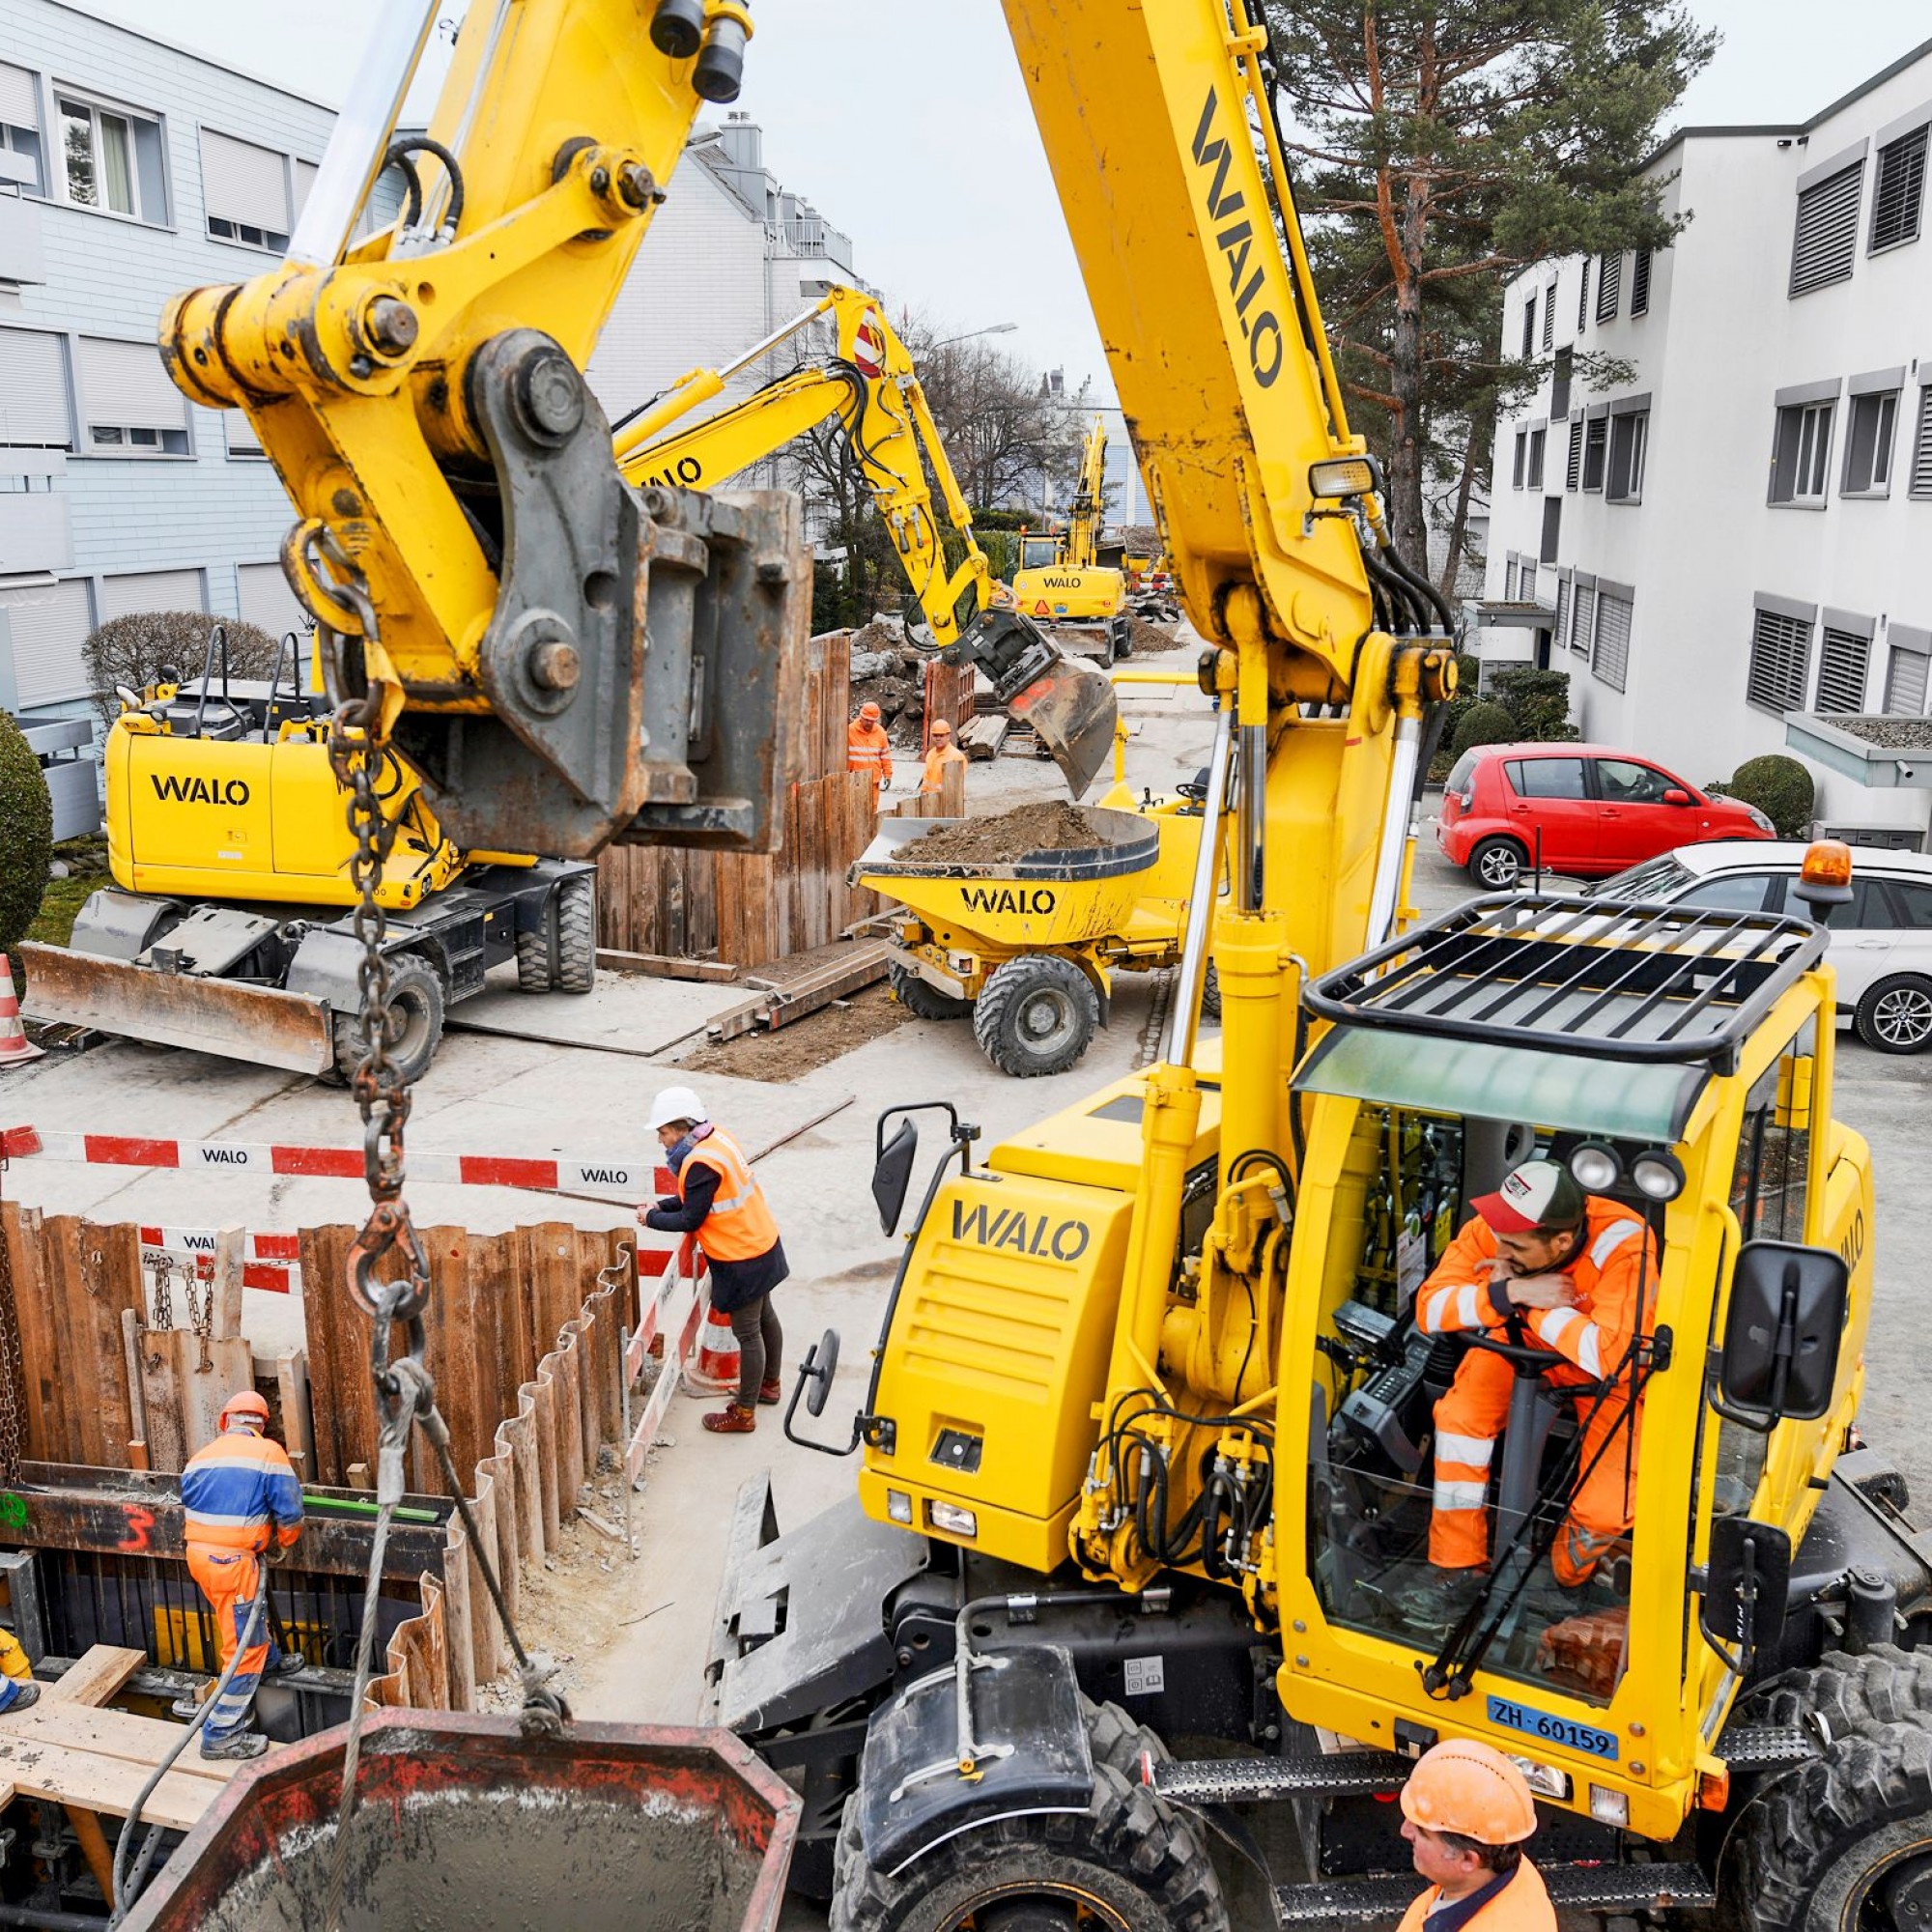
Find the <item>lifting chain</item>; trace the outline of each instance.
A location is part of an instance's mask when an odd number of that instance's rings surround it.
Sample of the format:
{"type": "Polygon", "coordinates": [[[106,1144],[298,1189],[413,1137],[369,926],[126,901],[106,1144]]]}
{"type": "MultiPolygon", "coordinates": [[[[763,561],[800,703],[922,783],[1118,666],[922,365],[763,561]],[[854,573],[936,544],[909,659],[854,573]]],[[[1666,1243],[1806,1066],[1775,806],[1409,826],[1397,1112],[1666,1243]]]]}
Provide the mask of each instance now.
{"type": "Polygon", "coordinates": [[[165,1255],[156,1253],[148,1257],[145,1264],[151,1275],[151,1299],[152,1313],[148,1325],[155,1330],[170,1329],[174,1326],[172,1301],[173,1262],[165,1255]]]}
{"type": "Polygon", "coordinates": [[[199,1344],[196,1373],[213,1372],[212,1344],[213,1311],[214,1284],[212,1270],[204,1276],[192,1263],[183,1272],[184,1289],[190,1329],[199,1344]]]}
{"type": "Polygon", "coordinates": [[[362,952],[358,966],[360,1056],[350,1085],[363,1122],[364,1175],[372,1208],[346,1260],[347,1284],[354,1302],[372,1320],[371,1369],[379,1415],[377,1515],[358,1638],[334,1846],[323,1919],[325,1932],[339,1932],[361,1733],[373,1663],[377,1607],[390,1525],[406,1488],[406,1455],[412,1427],[420,1427],[431,1444],[523,1679],[525,1729],[556,1734],[571,1715],[561,1696],[545,1686],[552,1666],[526,1654],[468,1504],[427,1363],[424,1317],[431,1291],[428,1256],[405,1198],[405,1132],[412,1101],[409,1079],[388,1051],[400,1035],[389,1006],[390,977],[384,947],[386,921],[378,894],[397,826],[382,810],[381,778],[390,757],[379,696],[367,688],[364,665],[368,648],[381,640],[364,573],[325,526],[305,538],[305,554],[335,599],[356,615],[360,635],[348,637],[320,622],[317,635],[327,689],[335,703],[328,740],[331,767],[348,799],[347,819],[355,845],[347,869],[356,897],[351,925],[362,952]],[[403,1264],[400,1277],[379,1282],[376,1269],[393,1255],[403,1264]],[[406,1353],[391,1358],[396,1324],[405,1328],[406,1353]]]}
{"type": "MultiPolygon", "coordinates": [[[[17,1490],[21,1476],[21,1422],[25,1393],[23,1359],[10,1245],[0,1226],[0,1486],[10,1491],[17,1490]]],[[[4,1174],[7,1162],[0,1157],[0,1174],[4,1174]]]]}

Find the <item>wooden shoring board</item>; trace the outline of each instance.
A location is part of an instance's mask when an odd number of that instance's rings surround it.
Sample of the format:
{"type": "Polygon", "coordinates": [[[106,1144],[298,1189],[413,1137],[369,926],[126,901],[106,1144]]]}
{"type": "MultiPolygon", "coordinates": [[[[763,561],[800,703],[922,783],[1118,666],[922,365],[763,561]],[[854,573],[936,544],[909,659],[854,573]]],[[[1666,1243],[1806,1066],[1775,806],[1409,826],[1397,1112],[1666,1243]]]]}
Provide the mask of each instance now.
{"type": "MultiPolygon", "coordinates": [[[[103,1755],[92,1748],[49,1741],[11,1719],[0,1729],[0,1789],[11,1788],[14,1795],[56,1802],[84,1810],[126,1817],[167,1747],[163,1746],[139,1761],[103,1755]]],[[[206,1775],[200,1762],[186,1769],[186,1754],[158,1782],[143,1807],[143,1821],[185,1832],[192,1829],[221,1793],[223,1778],[206,1775]]],[[[41,1715],[39,1706],[18,1716],[24,1719],[41,1715]]],[[[167,1724],[164,1729],[177,1734],[182,1727],[167,1724]]],[[[236,1768],[209,1765],[208,1772],[236,1768]]]]}
{"type": "Polygon", "coordinates": [[[43,1699],[97,1707],[106,1704],[136,1671],[146,1666],[148,1660],[143,1650],[97,1642],[71,1663],[59,1679],[42,1686],[43,1699]]]}
{"type": "Polygon", "coordinates": [[[253,1385],[253,1352],[245,1338],[202,1338],[190,1330],[139,1328],[136,1333],[151,1470],[178,1474],[191,1456],[219,1434],[219,1415],[231,1396],[253,1385]]]}
{"type": "MultiPolygon", "coordinates": [[[[139,1766],[145,1773],[153,1770],[180,1739],[185,1725],[75,1701],[54,1701],[44,1696],[31,1708],[7,1713],[5,1725],[0,1725],[0,1740],[30,1740],[54,1747],[139,1766]]],[[[235,1761],[206,1760],[195,1750],[185,1751],[170,1774],[223,1783],[239,1767],[235,1761]]]]}

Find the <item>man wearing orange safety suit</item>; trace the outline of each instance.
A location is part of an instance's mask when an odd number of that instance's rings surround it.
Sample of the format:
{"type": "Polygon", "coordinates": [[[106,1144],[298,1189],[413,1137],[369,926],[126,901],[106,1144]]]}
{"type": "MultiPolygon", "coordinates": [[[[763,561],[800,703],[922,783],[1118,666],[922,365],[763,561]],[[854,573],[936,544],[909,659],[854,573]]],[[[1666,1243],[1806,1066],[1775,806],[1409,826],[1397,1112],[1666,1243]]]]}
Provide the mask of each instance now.
{"type": "Polygon", "coordinates": [[[967,762],[965,756],[953,743],[952,725],[943,718],[932,724],[930,732],[931,745],[925,759],[921,794],[936,794],[941,791],[946,767],[954,764],[962,765],[967,762]]]}
{"type": "MultiPolygon", "coordinates": [[[[1640,1412],[1628,1419],[1632,1340],[1649,1332],[1658,1262],[1649,1229],[1636,1210],[1611,1199],[1586,1195],[1572,1175],[1555,1161],[1532,1160],[1514,1169],[1496,1192],[1474,1200],[1475,1216],[1455,1239],[1415,1297],[1415,1325],[1429,1336],[1475,1331],[1550,1350],[1564,1360],[1543,1377],[1548,1388],[1577,1390],[1582,1437],[1579,1478],[1550,1553],[1554,1577],[1566,1588],[1581,1585],[1631,1525],[1640,1412]]],[[[1435,1409],[1434,1507],[1429,1541],[1430,1564],[1454,1573],[1478,1571],[1488,1560],[1486,1506],[1492,1461],[1508,1414],[1514,1377],[1511,1361],[1487,1350],[1470,1349],[1435,1409]]]]}
{"type": "Polygon", "coordinates": [[[250,1758],[267,1749],[267,1739],[247,1729],[250,1706],[262,1673],[300,1669],[301,1656],[280,1653],[268,1632],[266,1603],[261,1617],[252,1616],[261,1580],[260,1559],[271,1542],[284,1549],[298,1540],[303,1515],[299,1483],[282,1447],[267,1437],[268,1405],[254,1390],[243,1390],[231,1398],[220,1415],[221,1433],[188,1461],[181,1481],[187,1566],[214,1612],[220,1666],[225,1669],[244,1634],[252,1634],[225,1692],[214,1703],[202,1733],[201,1755],[213,1759],[250,1758]]]}
{"type": "Polygon", "coordinates": [[[872,807],[876,812],[881,792],[890,788],[893,778],[890,739],[883,725],[881,708],[876,702],[868,701],[861,705],[857,718],[848,725],[848,770],[869,772],[872,779],[872,807]]]}

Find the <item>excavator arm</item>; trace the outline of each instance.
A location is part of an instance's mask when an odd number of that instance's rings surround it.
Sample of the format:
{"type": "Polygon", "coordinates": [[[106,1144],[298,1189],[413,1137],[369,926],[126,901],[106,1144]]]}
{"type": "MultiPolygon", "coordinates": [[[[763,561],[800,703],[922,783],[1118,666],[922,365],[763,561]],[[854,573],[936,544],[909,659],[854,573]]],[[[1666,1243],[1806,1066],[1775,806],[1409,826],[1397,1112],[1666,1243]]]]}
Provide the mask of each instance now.
{"type": "Polygon", "coordinates": [[[1070,517],[1066,544],[1066,562],[1073,569],[1089,569],[1098,567],[1098,548],[1104,502],[1104,469],[1107,444],[1104,418],[1096,415],[1083,445],[1082,462],[1070,517]]]}

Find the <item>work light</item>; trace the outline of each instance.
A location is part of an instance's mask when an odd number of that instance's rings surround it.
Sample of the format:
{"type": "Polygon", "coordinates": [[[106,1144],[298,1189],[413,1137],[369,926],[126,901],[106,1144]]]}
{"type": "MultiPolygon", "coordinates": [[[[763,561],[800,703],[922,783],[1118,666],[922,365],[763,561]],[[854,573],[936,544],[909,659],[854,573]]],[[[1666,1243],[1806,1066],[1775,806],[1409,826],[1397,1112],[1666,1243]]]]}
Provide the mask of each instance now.
{"type": "Polygon", "coordinates": [[[1578,1145],[1569,1157],[1568,1165],[1575,1179],[1588,1193],[1604,1193],[1616,1184],[1622,1174],[1622,1165],[1614,1150],[1604,1142],[1588,1141],[1578,1145]]]}
{"type": "Polygon", "coordinates": [[[1631,1178],[1634,1185],[1649,1201],[1666,1203],[1679,1196],[1687,1182],[1682,1163],[1667,1150],[1652,1149],[1635,1157],[1631,1165],[1631,1178]]]}

